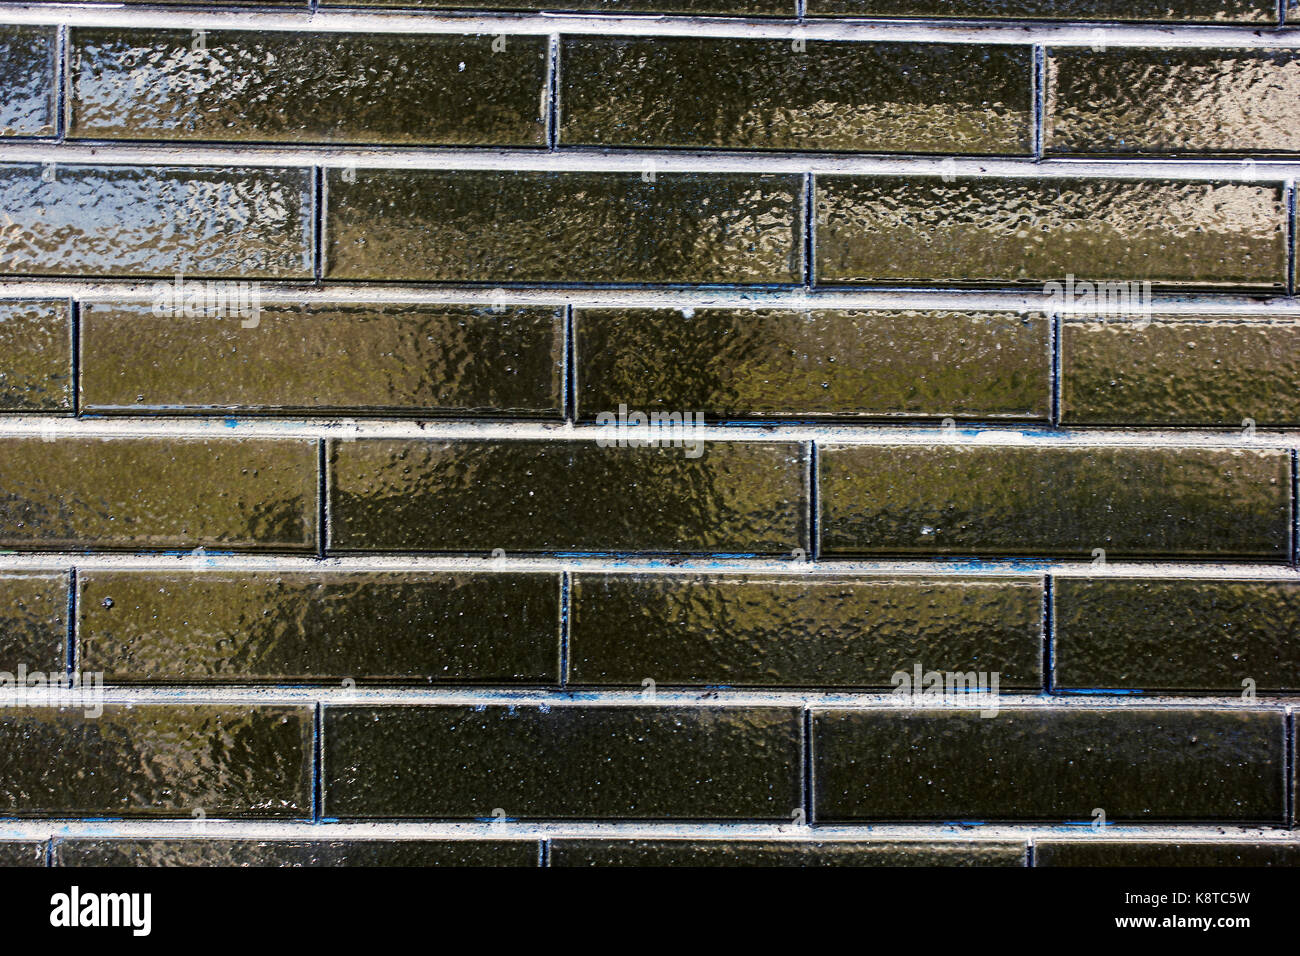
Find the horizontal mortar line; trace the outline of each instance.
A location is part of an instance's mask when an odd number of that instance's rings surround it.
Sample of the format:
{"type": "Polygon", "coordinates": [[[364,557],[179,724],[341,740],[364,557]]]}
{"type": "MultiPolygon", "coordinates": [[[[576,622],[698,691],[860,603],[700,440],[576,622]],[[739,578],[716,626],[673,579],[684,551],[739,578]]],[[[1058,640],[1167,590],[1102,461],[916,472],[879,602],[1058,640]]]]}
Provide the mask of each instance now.
{"type": "MultiPolygon", "coordinates": [[[[1055,311],[1060,302],[1039,290],[995,290],[926,288],[807,291],[803,289],[685,288],[491,288],[484,286],[332,282],[321,285],[259,280],[255,283],[262,304],[326,303],[331,304],[484,304],[500,306],[552,306],[644,308],[935,309],[1031,312],[1055,311]]],[[[158,283],[174,283],[174,277],[155,280],[65,278],[0,279],[0,299],[75,299],[84,303],[154,303],[158,283]]],[[[1272,316],[1300,318],[1300,297],[1203,293],[1152,294],[1150,319],[1191,315],[1224,316],[1272,316]]],[[[1066,313],[1067,317],[1113,317],[1113,307],[1100,302],[1089,306],[1087,296],[1066,313]]]]}
{"type": "Polygon", "coordinates": [[[193,166],[298,167],[455,171],[603,172],[648,174],[711,173],[944,176],[958,183],[964,178],[1091,178],[1196,181],[1211,180],[1277,185],[1300,176],[1300,159],[1256,157],[1238,159],[1206,158],[1054,158],[1036,162],[1032,157],[906,156],[819,153],[561,148],[555,151],[531,149],[393,147],[389,146],[185,144],[179,145],[103,142],[0,141],[0,163],[193,166]]]}
{"type": "Polygon", "coordinates": [[[1090,826],[1033,825],[862,824],[804,825],[765,823],[501,822],[393,822],[369,823],[223,820],[206,818],[200,823],[190,819],[164,820],[0,820],[0,840],[43,840],[54,838],[309,840],[522,840],[578,838],[634,839],[757,839],[796,842],[812,839],[822,842],[853,841],[907,841],[949,843],[1026,842],[1029,838],[1082,843],[1117,840],[1136,842],[1218,842],[1293,845],[1300,841],[1300,833],[1272,827],[1249,827],[1215,824],[1118,824],[1095,830],[1090,826]]]}
{"type": "Polygon", "coordinates": [[[168,10],[90,5],[52,5],[39,7],[5,3],[0,6],[0,22],[18,24],[189,29],[237,29],[272,31],[378,32],[412,34],[473,34],[538,35],[556,33],[641,36],[743,37],[781,39],[895,41],[1103,47],[1160,46],[1193,47],[1233,46],[1266,49],[1300,48],[1299,32],[1264,23],[1257,26],[1201,24],[1117,24],[1066,22],[1012,22],[979,20],[789,19],[542,13],[493,13],[459,14],[429,11],[248,11],[168,10]]]}
{"type": "MultiPolygon", "coordinates": [[[[660,686],[651,693],[641,689],[503,687],[360,685],[350,678],[338,685],[151,685],[99,684],[87,679],[80,688],[17,687],[9,683],[0,684],[0,721],[8,708],[90,708],[102,705],[189,705],[286,706],[323,704],[327,706],[436,706],[611,707],[715,708],[719,707],[798,708],[896,712],[943,712],[995,720],[1005,710],[1204,710],[1286,714],[1287,695],[1263,694],[1249,701],[1236,696],[1187,696],[1144,694],[1063,694],[1050,696],[1006,693],[999,696],[972,692],[960,701],[952,697],[908,696],[889,692],[812,689],[756,689],[725,687],[683,688],[660,686]]],[[[899,669],[909,669],[915,662],[903,661],[899,669]]],[[[95,673],[82,662],[81,673],[95,673]]],[[[87,720],[98,719],[98,715],[87,713],[87,720]]]]}
{"type": "Polygon", "coordinates": [[[1093,579],[1151,578],[1174,581],[1191,579],[1265,581],[1300,584],[1300,569],[1278,564],[1109,560],[1099,565],[1087,560],[957,559],[828,559],[798,562],[778,557],[735,558],[638,556],[533,556],[477,557],[446,555],[353,555],[328,557],[190,552],[182,554],[149,554],[60,552],[40,553],[0,553],[0,573],[65,571],[74,567],[80,572],[123,571],[211,574],[248,573],[284,574],[511,573],[674,575],[708,574],[838,580],[848,577],[947,579],[1003,578],[1026,582],[1040,581],[1044,575],[1093,579]]]}
{"type": "Polygon", "coordinates": [[[1020,422],[952,426],[903,423],[819,424],[779,422],[707,425],[680,429],[654,427],[621,429],[594,423],[395,419],[369,420],[349,418],[311,419],[251,417],[232,410],[199,416],[77,418],[25,413],[0,415],[0,438],[29,438],[49,442],[77,438],[241,439],[246,438],[305,440],[335,439],[343,442],[373,438],[401,440],[492,440],[653,441],[670,445],[676,436],[700,442],[810,442],[855,445],[953,445],[957,446],[1222,448],[1244,451],[1275,451],[1300,446],[1300,429],[1258,430],[1251,436],[1240,429],[1099,428],[1053,430],[1044,423],[1020,422]]]}

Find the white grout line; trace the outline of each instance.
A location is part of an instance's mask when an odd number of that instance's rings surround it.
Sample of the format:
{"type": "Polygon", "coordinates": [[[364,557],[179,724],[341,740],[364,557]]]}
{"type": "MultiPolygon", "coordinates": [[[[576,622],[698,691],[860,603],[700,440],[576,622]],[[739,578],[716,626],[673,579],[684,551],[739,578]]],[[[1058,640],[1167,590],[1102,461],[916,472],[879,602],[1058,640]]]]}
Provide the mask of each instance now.
{"type": "Polygon", "coordinates": [[[652,162],[658,174],[693,172],[771,174],[947,176],[956,178],[1061,178],[1084,177],[1188,181],[1223,180],[1235,183],[1277,186],[1300,176],[1300,159],[1255,157],[1250,160],[1169,158],[1114,159],[974,157],[898,156],[819,153],[598,149],[563,149],[426,148],[422,147],[192,144],[186,145],[28,141],[0,141],[0,163],[276,167],[307,167],[457,171],[617,172],[641,174],[647,162],[652,162]]]}
{"type": "MultiPolygon", "coordinates": [[[[0,415],[0,438],[23,438],[52,443],[62,439],[139,438],[218,440],[255,438],[313,441],[332,438],[343,442],[368,439],[448,441],[464,440],[593,442],[610,434],[608,426],[591,423],[393,419],[295,419],[244,417],[236,410],[189,417],[129,417],[75,418],[36,414],[0,415]]],[[[865,423],[859,424],[751,423],[692,426],[690,439],[717,443],[780,442],[797,443],[815,441],[822,445],[890,446],[1101,447],[1223,448],[1244,451],[1273,452],[1300,445],[1300,429],[1258,430],[1249,435],[1238,429],[1211,430],[1158,428],[1106,429],[1051,429],[1044,423],[959,424],[955,427],[923,426],[910,421],[898,424],[865,423]]],[[[622,434],[629,442],[670,433],[653,428],[627,428],[622,434]]]]}
{"type": "MultiPolygon", "coordinates": [[[[1006,290],[912,289],[871,289],[808,292],[800,287],[781,290],[703,287],[692,289],[652,288],[497,288],[331,282],[324,285],[304,285],[287,282],[258,282],[263,304],[484,304],[500,306],[574,306],[578,308],[600,308],[865,309],[892,309],[1042,312],[1052,303],[1041,289],[1006,290]]],[[[155,280],[55,278],[0,279],[0,299],[74,299],[86,303],[150,303],[156,300],[155,282],[172,282],[171,278],[155,280]]],[[[1265,316],[1300,319],[1300,297],[1203,294],[1157,294],[1151,298],[1152,320],[1182,316],[1260,317],[1265,316]]],[[[1087,319],[1106,306],[1100,304],[1092,311],[1067,312],[1067,318],[1087,319]]]]}
{"type": "Polygon", "coordinates": [[[334,10],[300,11],[172,10],[84,4],[68,5],[50,3],[42,5],[0,4],[0,23],[160,29],[236,29],[266,31],[376,32],[410,34],[478,33],[515,35],[580,34],[644,36],[739,37],[787,39],[956,43],[1033,44],[1095,47],[1169,46],[1185,48],[1244,47],[1259,49],[1300,49],[1300,35],[1294,30],[1276,28],[1276,24],[1242,25],[1178,24],[1172,25],[952,20],[786,19],[542,13],[498,13],[460,14],[434,11],[334,10]]]}
{"type": "Polygon", "coordinates": [[[807,825],[744,823],[528,822],[438,822],[331,823],[241,821],[216,819],[84,821],[49,820],[0,820],[0,840],[43,840],[54,838],[309,840],[514,840],[603,838],[610,839],[750,839],[829,842],[854,840],[940,842],[1023,842],[1033,838],[1085,843],[1115,840],[1142,842],[1211,842],[1293,844],[1300,841],[1300,834],[1279,828],[1183,824],[1112,825],[1096,831],[1091,826],[1031,825],[967,825],[919,824],[807,825]]]}
{"type": "Polygon", "coordinates": [[[577,574],[773,576],[796,580],[841,582],[846,578],[872,579],[907,578],[953,582],[963,579],[1009,579],[1029,583],[1040,582],[1044,574],[1059,578],[1268,581],[1300,585],[1300,569],[1278,564],[1110,560],[1099,566],[1087,560],[869,559],[837,559],[801,562],[770,557],[744,558],[687,557],[670,559],[645,555],[622,557],[508,555],[503,558],[438,555],[379,554],[320,558],[288,555],[187,553],[182,554],[48,553],[0,553],[0,573],[67,571],[74,567],[81,573],[120,571],[189,574],[384,574],[495,573],[577,574]]]}
{"type": "Polygon", "coordinates": [[[409,685],[359,685],[350,678],[336,685],[209,685],[195,686],[103,685],[53,688],[0,685],[0,715],[9,707],[34,710],[55,707],[170,705],[349,706],[390,706],[531,707],[549,709],[569,707],[732,708],[774,708],[962,714],[992,721],[1005,711],[1060,711],[1069,710],[1152,711],[1179,708],[1284,715],[1289,697],[1263,693],[1250,701],[1236,697],[1108,693],[1064,693],[1049,695],[1001,694],[994,703],[987,694],[970,693],[970,700],[922,696],[920,702],[909,696],[883,691],[830,691],[822,689],[782,689],[703,687],[680,689],[658,685],[651,696],[640,688],[614,689],[591,687],[523,688],[409,685]]]}

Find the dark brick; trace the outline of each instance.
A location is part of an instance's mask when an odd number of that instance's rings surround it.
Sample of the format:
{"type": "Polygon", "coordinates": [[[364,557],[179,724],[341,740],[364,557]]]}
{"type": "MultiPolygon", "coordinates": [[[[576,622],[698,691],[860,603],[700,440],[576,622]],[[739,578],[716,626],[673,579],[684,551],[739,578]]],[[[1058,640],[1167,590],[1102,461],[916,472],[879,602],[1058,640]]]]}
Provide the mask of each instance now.
{"type": "Polygon", "coordinates": [[[81,327],[81,407],[87,411],[236,412],[366,413],[557,418],[562,416],[563,321],[561,309],[504,307],[412,305],[320,305],[264,306],[252,317],[210,315],[193,318],[170,315],[165,306],[83,305],[81,327]]]}
{"type": "Polygon", "coordinates": [[[11,681],[15,681],[19,667],[24,667],[28,675],[34,673],[64,675],[67,661],[69,579],[67,573],[0,572],[0,672],[7,672],[11,681]]]}
{"type": "Polygon", "coordinates": [[[56,29],[52,27],[4,26],[0,28],[0,137],[52,136],[56,132],[58,43],[56,29]]]}
{"type": "Polygon", "coordinates": [[[1283,714],[1270,711],[1211,709],[1003,709],[992,717],[981,717],[978,711],[922,710],[827,711],[813,714],[814,817],[820,822],[879,820],[1092,822],[1094,809],[1103,809],[1108,822],[1183,821],[1281,822],[1283,818],[1283,714]]]}
{"type": "Polygon", "coordinates": [[[313,840],[151,839],[63,839],[54,842],[54,866],[126,867],[131,866],[168,867],[317,867],[354,866],[375,867],[492,866],[537,867],[539,862],[539,847],[536,841],[424,840],[313,840]]]}
{"type": "Polygon", "coordinates": [[[0,304],[0,387],[0,411],[72,411],[72,342],[70,305],[66,302],[16,302],[0,304]]]}
{"type": "Polygon", "coordinates": [[[930,669],[999,672],[1001,689],[1041,687],[1042,630],[1042,587],[1039,581],[724,575],[577,575],[573,578],[569,678],[575,684],[640,686],[646,677],[664,685],[755,685],[891,687],[895,672],[911,672],[917,662],[930,669]]]}
{"type": "Polygon", "coordinates": [[[808,16],[990,18],[995,19],[1044,19],[1096,21],[1118,20],[1126,21],[1244,23],[1277,23],[1277,6],[1270,0],[807,0],[808,16]]]}
{"type": "Polygon", "coordinates": [[[0,708],[0,814],[24,817],[172,817],[212,819],[230,817],[305,817],[311,812],[312,708],[259,705],[154,704],[106,705],[97,718],[88,707],[0,708]]]}
{"type": "Polygon", "coordinates": [[[1157,320],[1144,328],[1132,321],[1068,321],[1062,324],[1061,421],[1072,424],[1148,424],[1244,427],[1249,421],[1263,427],[1300,424],[1300,395],[1295,387],[1300,378],[1300,322],[1283,318],[1246,320],[1191,318],[1157,320]]]}
{"type": "Polygon", "coordinates": [[[54,443],[32,438],[6,438],[0,442],[0,547],[30,550],[107,549],[160,549],[307,550],[316,547],[317,454],[314,441],[63,438],[54,443]]]}
{"type": "Polygon", "coordinates": [[[1245,679],[1254,680],[1257,691],[1300,691],[1300,585],[1284,581],[1096,579],[1058,578],[1054,590],[1056,632],[1054,684],[1064,688],[1108,688],[1174,692],[1218,690],[1229,696],[1241,696],[1245,679]]]}
{"type": "Polygon", "coordinates": [[[816,176],[815,276],[820,284],[944,282],[965,285],[1041,285],[1073,275],[1091,281],[1148,281],[1158,286],[1282,288],[1286,277],[1285,202],[1280,184],[1082,179],[960,179],[946,183],[939,177],[868,177],[816,176]]]}
{"type": "Polygon", "coordinates": [[[413,573],[144,573],[89,570],[78,574],[80,663],[85,669],[105,672],[107,681],[161,683],[375,680],[388,682],[559,683],[559,578],[555,574],[413,573]]]}
{"type": "Polygon", "coordinates": [[[245,279],[311,277],[313,272],[311,170],[306,168],[160,167],[0,164],[0,214],[8,225],[6,246],[0,252],[0,274],[140,277],[186,275],[245,279]]]}
{"type": "Polygon", "coordinates": [[[47,844],[43,842],[29,841],[0,841],[0,868],[23,867],[44,867],[46,863],[47,844]]]}
{"type": "Polygon", "coordinates": [[[354,182],[346,182],[344,170],[330,170],[327,177],[326,277],[333,279],[398,279],[451,282],[680,283],[792,284],[803,280],[803,192],[801,176],[781,175],[660,173],[647,173],[357,170],[354,182]]]}
{"type": "Polygon", "coordinates": [[[800,711],[790,708],[616,706],[612,707],[483,705],[426,707],[326,707],[325,712],[325,812],[328,817],[493,819],[503,810],[507,818],[606,819],[788,819],[800,803],[800,711]]]}
{"type": "Polygon", "coordinates": [[[560,143],[591,146],[809,150],[909,153],[1025,154],[1032,152],[1031,49],[965,45],[804,41],[804,48],[794,48],[795,41],[732,38],[575,36],[562,38],[560,143]]]}
{"type": "Polygon", "coordinates": [[[498,50],[491,35],[357,34],[208,30],[203,50],[195,50],[192,30],[126,30],[113,28],[70,30],[69,131],[73,138],[184,141],[543,146],[547,140],[543,96],[547,81],[548,41],[545,36],[513,36],[498,50]]]}
{"type": "Polygon", "coordinates": [[[542,552],[787,553],[808,544],[805,498],[807,448],[797,443],[740,442],[699,445],[700,457],[689,458],[690,447],[600,447],[593,441],[405,441],[381,439],[331,443],[329,468],[330,550],[378,550],[445,552],[542,552]]]}
{"type": "Polygon", "coordinates": [[[561,839],[551,843],[550,866],[622,866],[643,867],[700,866],[711,867],[782,866],[807,867],[830,866],[1024,866],[1025,848],[1021,844],[965,841],[884,841],[727,840],[653,839],[641,840],[561,839]]]}
{"type": "MultiPolygon", "coordinates": [[[[531,4],[525,0],[420,0],[321,0],[320,7],[391,7],[525,11],[547,11],[564,10],[615,15],[629,13],[659,13],[693,15],[762,16],[794,17],[795,11],[793,0],[563,0],[559,3],[549,3],[539,0],[531,4]]],[[[149,2],[149,0],[132,0],[132,2],[149,2]]]]}
{"type": "Polygon", "coordinates": [[[1101,52],[1087,48],[1050,50],[1047,61],[1048,87],[1043,147],[1050,153],[1174,154],[1203,153],[1284,153],[1300,151],[1300,133],[1293,119],[1300,110],[1300,51],[1231,49],[1118,49],[1101,52]]]}
{"type": "Polygon", "coordinates": [[[1202,841],[1162,842],[1147,840],[1107,840],[1055,841],[1048,840],[1035,843],[1035,866],[1112,867],[1196,867],[1216,866],[1237,867],[1300,866],[1300,844],[1275,842],[1202,841]]]}
{"type": "Polygon", "coordinates": [[[775,418],[904,418],[1047,419],[1050,391],[1048,321],[1041,315],[923,311],[819,311],[714,309],[580,309],[575,315],[579,417],[590,419],[623,403],[638,410],[698,410],[712,419],[775,418]]]}
{"type": "Polygon", "coordinates": [[[823,553],[1099,556],[1175,556],[1286,561],[1290,544],[1290,455],[1284,450],[1238,450],[1192,447],[1031,447],[954,445],[860,446],[825,446],[820,457],[821,532],[823,553]]]}

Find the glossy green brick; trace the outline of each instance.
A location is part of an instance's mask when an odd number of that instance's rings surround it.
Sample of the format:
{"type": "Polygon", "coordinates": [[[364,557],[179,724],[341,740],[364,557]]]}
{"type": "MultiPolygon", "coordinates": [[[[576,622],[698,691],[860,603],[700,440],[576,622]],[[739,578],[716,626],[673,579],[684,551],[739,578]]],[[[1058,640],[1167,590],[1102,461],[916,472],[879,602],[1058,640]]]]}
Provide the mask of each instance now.
{"type": "Polygon", "coordinates": [[[47,843],[34,841],[0,841],[0,868],[27,867],[42,867],[46,866],[47,843]]]}
{"type": "Polygon", "coordinates": [[[57,839],[53,845],[54,866],[87,867],[326,867],[345,866],[376,867],[487,866],[536,867],[539,863],[539,847],[537,841],[513,840],[393,840],[371,839],[323,840],[149,839],[57,839]]]}
{"type": "Polygon", "coordinates": [[[1049,323],[1043,314],[894,310],[584,309],[575,311],[578,417],[588,420],[622,405],[645,411],[699,410],[711,419],[782,418],[883,419],[900,418],[1048,419],[1050,399],[1049,323]]]}
{"type": "Polygon", "coordinates": [[[476,706],[326,707],[324,734],[324,815],[338,818],[553,819],[666,820],[670,819],[787,820],[801,804],[801,713],[795,708],[482,705],[476,706]]]}
{"type": "Polygon", "coordinates": [[[230,817],[302,818],[310,815],[313,713],[310,707],[260,705],[172,704],[103,705],[97,717],[94,699],[86,699],[85,706],[0,708],[0,814],[21,817],[169,817],[215,819],[230,817]]]}
{"type": "Polygon", "coordinates": [[[1287,581],[1058,578],[1054,584],[1055,623],[1054,685],[1064,688],[1107,688],[1175,693],[1212,690],[1238,698],[1251,689],[1263,692],[1300,690],[1300,585],[1287,581]]]}
{"type": "Polygon", "coordinates": [[[601,447],[594,441],[411,441],[379,439],[331,443],[329,454],[330,549],[339,551],[534,552],[788,553],[808,545],[806,506],[807,447],[796,443],[747,442],[694,444],[687,434],[684,447],[601,447]]]}
{"type": "Polygon", "coordinates": [[[327,172],[326,279],[466,282],[794,284],[803,281],[803,187],[801,176],[656,172],[652,165],[644,173],[399,170],[331,170],[327,172]]]}
{"type": "Polygon", "coordinates": [[[1215,319],[1198,317],[1183,319],[1163,318],[1152,322],[1066,320],[1061,327],[1061,421],[1067,424],[1213,426],[1247,429],[1251,426],[1292,426],[1300,422],[1300,321],[1284,318],[1215,319]]]}
{"type": "Polygon", "coordinates": [[[19,26],[1,26],[0,31],[0,138],[53,136],[56,131],[58,48],[57,30],[53,27],[19,26]]]}
{"type": "Polygon", "coordinates": [[[401,683],[559,683],[559,575],[515,573],[188,573],[84,570],[79,575],[79,662],[84,669],[104,672],[108,682],[201,683],[383,681],[401,683]]]}
{"type": "Polygon", "coordinates": [[[313,275],[312,170],[307,168],[242,167],[118,166],[0,164],[0,216],[6,224],[7,243],[0,251],[0,274],[43,276],[171,277],[180,272],[192,277],[254,279],[309,278],[313,275]]]}
{"type": "Polygon", "coordinates": [[[966,841],[849,841],[682,839],[627,840],[605,839],[562,839],[551,841],[550,866],[701,867],[944,866],[1024,866],[1026,851],[1022,844],[966,841]]]}
{"type": "Polygon", "coordinates": [[[1269,0],[807,0],[808,16],[821,16],[1001,19],[1046,19],[1076,21],[1111,21],[1275,24],[1278,20],[1276,4],[1269,0]]]}
{"type": "Polygon", "coordinates": [[[978,710],[827,710],[813,714],[814,819],[820,823],[878,820],[1092,822],[1099,808],[1110,823],[1172,822],[1277,823],[1284,821],[1283,714],[1278,711],[1231,709],[1041,708],[999,709],[995,716],[983,717],[978,710]]]}
{"type": "Polygon", "coordinates": [[[424,9],[530,11],[574,11],[613,15],[647,13],[688,15],[759,16],[794,17],[795,11],[793,0],[562,0],[558,4],[535,0],[531,4],[526,0],[321,0],[320,7],[398,7],[424,9]]]}
{"type": "Polygon", "coordinates": [[[663,685],[892,687],[896,672],[911,674],[918,661],[925,669],[999,672],[1001,689],[1037,689],[1041,686],[1043,589],[1040,580],[995,580],[825,577],[760,575],[603,575],[579,573],[573,577],[570,615],[569,682],[575,684],[642,686],[646,678],[663,685]]]}
{"type": "MultiPolygon", "coordinates": [[[[1233,49],[1119,49],[1100,51],[1087,48],[1050,50],[1047,59],[1047,102],[1043,146],[1048,153],[1069,154],[1231,154],[1292,153],[1300,151],[1300,133],[1293,119],[1300,110],[1300,51],[1233,49]]],[[[1254,169],[1245,166],[1242,178],[1253,177],[1254,169]]]]}
{"type": "Polygon", "coordinates": [[[1290,547],[1290,454],[1282,449],[1240,450],[1193,447],[1048,447],[950,444],[946,445],[830,445],[820,449],[820,501],[822,552],[829,555],[876,554],[1071,556],[1094,558],[1168,556],[1287,561],[1290,547]]]}
{"type": "Polygon", "coordinates": [[[71,138],[129,140],[446,145],[543,146],[546,141],[545,92],[548,61],[546,36],[513,36],[503,45],[490,35],[367,34],[208,30],[198,50],[191,30],[136,30],[113,28],[73,29],[69,32],[69,90],[71,138]]]}
{"type": "MultiPolygon", "coordinates": [[[[815,181],[815,281],[827,285],[874,283],[1044,286],[1073,276],[1090,281],[1150,282],[1155,286],[1282,289],[1287,275],[1286,206],[1282,184],[1067,178],[954,178],[919,176],[816,176],[815,181]]],[[[1147,290],[1140,284],[1126,292],[1138,301],[1147,290]]]]}
{"type": "Polygon", "coordinates": [[[1031,49],[965,45],[801,41],[730,38],[572,36],[561,39],[560,144],[617,147],[813,150],[898,153],[1030,154],[1032,150],[1031,49]]]}
{"type": "Polygon", "coordinates": [[[69,576],[63,572],[11,572],[0,573],[0,686],[18,683],[18,669],[22,667],[29,678],[34,672],[63,677],[67,664],[69,593],[69,576]]]}
{"type": "Polygon", "coordinates": [[[165,307],[178,297],[159,296],[164,307],[87,304],[81,309],[81,409],[94,412],[373,414],[440,416],[484,416],[558,419],[562,416],[563,314],[561,309],[456,305],[265,305],[250,315],[175,316],[165,307]]]}
{"type": "Polygon", "coordinates": [[[0,303],[0,411],[72,411],[73,405],[71,312],[69,302],[18,302],[0,303]]]}
{"type": "Polygon", "coordinates": [[[315,441],[211,440],[67,437],[52,441],[30,438],[0,438],[0,547],[26,550],[126,549],[137,550],[212,548],[228,550],[314,551],[317,534],[317,453],[315,441]]]}
{"type": "Polygon", "coordinates": [[[1040,840],[1035,843],[1035,866],[1103,867],[1241,867],[1300,866],[1300,842],[1258,841],[1258,842],[1191,840],[1180,842],[1159,842],[1151,840],[1100,840],[1072,841],[1040,840]]]}

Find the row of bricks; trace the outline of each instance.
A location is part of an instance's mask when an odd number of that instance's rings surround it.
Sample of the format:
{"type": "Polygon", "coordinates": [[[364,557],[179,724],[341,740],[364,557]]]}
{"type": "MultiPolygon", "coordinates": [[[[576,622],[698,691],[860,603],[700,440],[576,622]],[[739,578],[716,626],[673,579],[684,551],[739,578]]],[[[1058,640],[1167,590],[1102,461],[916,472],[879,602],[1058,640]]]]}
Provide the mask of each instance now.
{"type": "Polygon", "coordinates": [[[1300,692],[1300,582],[1274,580],[1052,578],[1049,605],[1044,578],[999,579],[727,574],[630,574],[499,572],[151,572],[78,569],[73,606],[67,573],[8,572],[0,576],[0,672],[63,676],[68,670],[99,674],[109,684],[409,684],[658,687],[892,688],[900,673],[975,674],[984,692],[1117,690],[1125,693],[1300,692]]]}
{"type": "Polygon", "coordinates": [[[100,414],[332,414],[476,417],[596,421],[602,413],[691,414],[710,422],[753,419],[1053,421],[1068,425],[1294,426],[1300,423],[1300,319],[1281,315],[1242,318],[1134,316],[1107,320],[1067,319],[1061,324],[1055,377],[1053,322],[1040,313],[816,309],[574,309],[570,337],[564,308],[458,305],[304,304],[259,306],[256,316],[180,315],[148,305],[80,304],[74,344],[72,308],[68,302],[0,302],[0,410],[100,414]]]}
{"type": "MultiPolygon", "coordinates": [[[[554,122],[556,146],[809,150],[927,154],[1032,155],[1035,149],[1034,49],[1027,46],[650,37],[561,36],[552,102],[549,40],[546,36],[429,35],[208,31],[199,45],[190,30],[71,29],[68,36],[67,124],[59,125],[59,40],[53,27],[4,27],[0,29],[0,130],[9,135],[97,140],[543,147],[554,122]]],[[[1291,119],[1300,108],[1300,50],[1123,48],[1106,51],[1048,48],[1041,148],[1048,154],[1268,154],[1300,151],[1300,135],[1291,119]]]]}
{"type": "Polygon", "coordinates": [[[1190,557],[1287,563],[1292,559],[1292,450],[1276,448],[991,445],[982,443],[854,445],[767,441],[644,440],[625,430],[626,438],[539,440],[362,439],[348,440],[34,437],[0,438],[0,547],[18,550],[190,550],[311,552],[775,554],[789,557],[875,555],[1190,557]]]}
{"type": "Polygon", "coordinates": [[[1285,712],[1255,707],[1109,708],[1056,707],[1001,708],[993,716],[973,709],[813,709],[773,706],[514,704],[323,706],[318,739],[315,708],[297,704],[100,704],[97,715],[80,707],[18,706],[0,711],[0,815],[16,817],[145,817],[494,820],[727,820],[835,822],[898,821],[1092,822],[1100,809],[1108,822],[1197,822],[1285,825],[1295,777],[1285,712]]]}
{"type": "MultiPolygon", "coordinates": [[[[244,840],[213,838],[93,839],[59,838],[51,841],[0,841],[0,866],[425,866],[757,866],[1025,866],[1031,857],[1025,842],[959,839],[917,840],[695,839],[685,838],[516,840],[354,839],[244,840]]],[[[1099,837],[1089,840],[1037,839],[1033,845],[1032,866],[1300,866],[1300,844],[1275,840],[1253,842],[1199,839],[1192,841],[1118,840],[1099,837]]]]}
{"type": "MultiPolygon", "coordinates": [[[[313,279],[394,280],[423,282],[790,285],[919,284],[1038,286],[1075,276],[1174,287],[1282,291],[1291,282],[1288,188],[1283,182],[1180,181],[1091,178],[955,178],[949,176],[531,171],[328,168],[319,198],[313,168],[0,164],[0,273],[19,276],[224,277],[251,279],[313,279]],[[808,236],[808,202],[817,214],[808,236]]],[[[1136,308],[1146,293],[1140,286],[1115,293],[1136,308]]]]}
{"type": "MultiPolygon", "coordinates": [[[[1280,9],[1276,0],[804,0],[802,11],[795,0],[561,0],[556,4],[532,3],[527,0],[313,0],[216,0],[203,6],[315,8],[393,8],[502,11],[571,11],[604,14],[640,13],[772,17],[790,18],[804,12],[808,17],[1054,19],[1092,21],[1275,24],[1294,21],[1298,0],[1284,0],[1280,9]]],[[[123,0],[125,4],[193,5],[193,0],[123,0]]],[[[38,4],[57,0],[32,0],[38,4]]]]}

